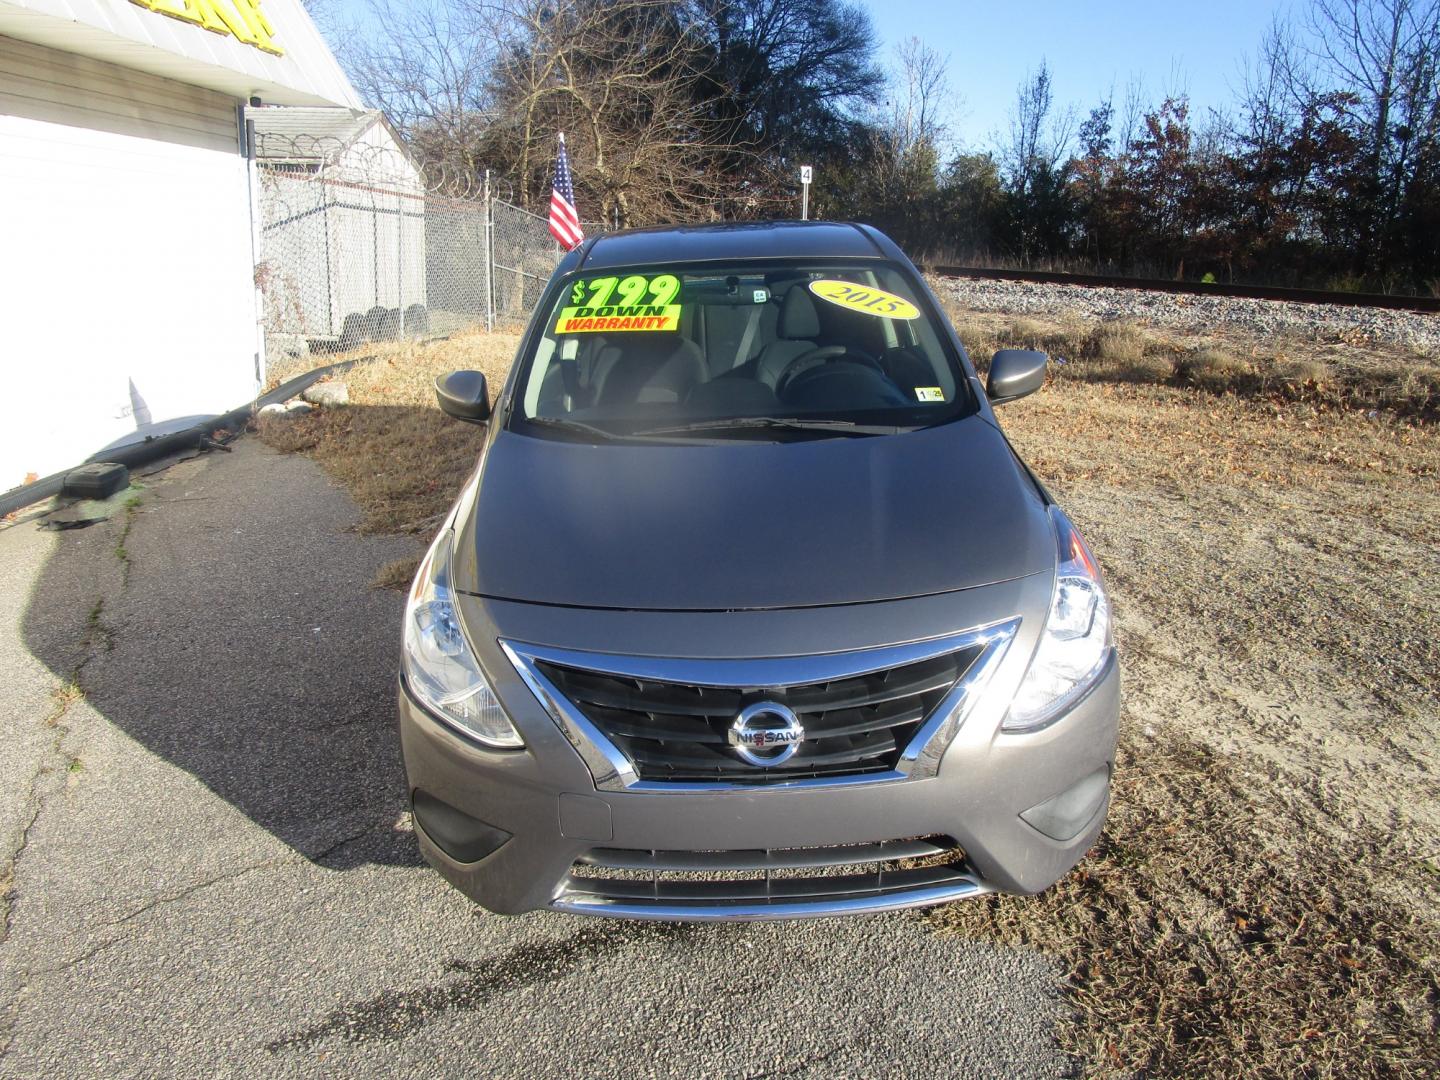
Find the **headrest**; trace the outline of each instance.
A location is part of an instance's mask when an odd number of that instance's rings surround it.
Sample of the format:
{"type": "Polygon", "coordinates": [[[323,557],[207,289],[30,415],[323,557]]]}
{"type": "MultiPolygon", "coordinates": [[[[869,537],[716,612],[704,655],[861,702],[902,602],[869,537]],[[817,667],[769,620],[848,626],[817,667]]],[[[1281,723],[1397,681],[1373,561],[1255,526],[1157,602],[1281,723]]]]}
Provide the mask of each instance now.
{"type": "Polygon", "coordinates": [[[817,309],[804,284],[796,284],[789,289],[783,302],[778,324],[778,332],[780,337],[793,340],[812,340],[818,337],[820,330],[817,309]]]}

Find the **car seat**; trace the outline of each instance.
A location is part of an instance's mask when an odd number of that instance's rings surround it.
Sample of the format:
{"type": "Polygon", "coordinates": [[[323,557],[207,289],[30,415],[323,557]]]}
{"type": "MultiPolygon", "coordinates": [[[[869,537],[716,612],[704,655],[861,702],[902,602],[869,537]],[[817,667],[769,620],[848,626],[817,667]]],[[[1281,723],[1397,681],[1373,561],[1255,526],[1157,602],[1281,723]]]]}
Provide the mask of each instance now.
{"type": "Polygon", "coordinates": [[[790,288],[783,301],[777,326],[777,339],[767,344],[758,357],[755,376],[773,390],[780,376],[793,360],[817,347],[816,340],[820,333],[819,315],[814,302],[804,284],[798,283],[790,288]]]}
{"type": "Polygon", "coordinates": [[[597,362],[594,374],[594,405],[601,406],[659,403],[677,403],[683,400],[692,388],[706,380],[707,372],[703,354],[693,342],[675,333],[659,332],[611,334],[597,362]]]}

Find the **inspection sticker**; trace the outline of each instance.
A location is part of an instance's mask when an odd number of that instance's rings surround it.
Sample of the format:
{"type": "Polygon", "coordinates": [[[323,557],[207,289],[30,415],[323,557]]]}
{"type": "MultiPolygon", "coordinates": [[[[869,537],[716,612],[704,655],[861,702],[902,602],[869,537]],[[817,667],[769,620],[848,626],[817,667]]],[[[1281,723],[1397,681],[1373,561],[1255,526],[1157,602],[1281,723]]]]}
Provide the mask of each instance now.
{"type": "Polygon", "coordinates": [[[809,289],[815,295],[829,302],[848,309],[877,317],[910,320],[920,318],[920,311],[914,304],[900,296],[881,290],[841,280],[821,279],[809,283],[809,289]]]}
{"type": "Polygon", "coordinates": [[[555,329],[557,333],[616,331],[678,331],[682,305],[675,303],[680,291],[680,280],[670,273],[654,276],[632,275],[622,278],[614,276],[574,282],[568,298],[571,306],[562,307],[555,329]]]}
{"type": "Polygon", "coordinates": [[[918,401],[923,402],[944,402],[945,398],[943,389],[939,387],[915,387],[915,393],[918,401]]]}

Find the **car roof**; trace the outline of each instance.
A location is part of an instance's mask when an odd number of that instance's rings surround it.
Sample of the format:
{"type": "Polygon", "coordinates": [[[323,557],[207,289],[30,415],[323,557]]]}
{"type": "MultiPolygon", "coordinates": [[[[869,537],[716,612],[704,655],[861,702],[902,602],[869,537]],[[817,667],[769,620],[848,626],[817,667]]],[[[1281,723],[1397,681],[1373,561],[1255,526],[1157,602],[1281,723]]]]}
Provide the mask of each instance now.
{"type": "Polygon", "coordinates": [[[803,221],[775,221],[656,227],[600,235],[584,247],[577,267],[587,270],[683,261],[688,262],[776,258],[827,258],[842,257],[880,259],[890,256],[865,227],[850,223],[803,221]]]}

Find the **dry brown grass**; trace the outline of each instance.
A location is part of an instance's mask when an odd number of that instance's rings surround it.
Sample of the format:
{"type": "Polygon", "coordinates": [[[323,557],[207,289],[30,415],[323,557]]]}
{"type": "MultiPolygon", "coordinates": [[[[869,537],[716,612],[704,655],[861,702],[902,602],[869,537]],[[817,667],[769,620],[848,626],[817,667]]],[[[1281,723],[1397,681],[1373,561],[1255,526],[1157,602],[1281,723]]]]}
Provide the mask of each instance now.
{"type": "Polygon", "coordinates": [[[261,418],[260,431],[266,441],[282,450],[308,452],[352,494],[364,512],[364,531],[429,535],[474,466],[483,430],[448,418],[436,406],[433,383],[436,376],[461,367],[484,371],[495,395],[502,386],[519,339],[515,336],[474,333],[426,344],[398,343],[368,345],[375,357],[338,376],[349,386],[350,406],[322,409],[300,418],[261,418]]]}
{"type": "Polygon", "coordinates": [[[1189,384],[1213,391],[1233,390],[1248,387],[1255,377],[1255,372],[1247,363],[1224,349],[1212,348],[1203,348],[1181,356],[1174,368],[1176,376],[1189,384]]]}
{"type": "Polygon", "coordinates": [[[372,588],[402,591],[406,590],[414,578],[423,556],[418,555],[388,562],[377,571],[371,583],[372,588]]]}
{"type": "Polygon", "coordinates": [[[1098,380],[1143,383],[1166,383],[1175,375],[1175,366],[1172,360],[1142,328],[1133,322],[1116,320],[1103,322],[1093,328],[1078,351],[1082,359],[1081,371],[1098,380]]]}
{"type": "Polygon", "coordinates": [[[1107,320],[1094,327],[1089,334],[1086,344],[1086,353],[1103,362],[1114,363],[1133,363],[1141,357],[1151,343],[1149,338],[1138,324],[1123,320],[1107,320]]]}
{"type": "MultiPolygon", "coordinates": [[[[1101,839],[1086,861],[1049,891],[1034,897],[994,897],[940,908],[926,918],[939,932],[1036,948],[1061,963],[1070,1011],[1060,1034],[1063,1046],[1082,1060],[1086,1076],[1432,1076],[1440,1065],[1440,1042],[1435,1031],[1437,930],[1381,896],[1340,851],[1292,852],[1278,847],[1270,834],[1279,831],[1306,834],[1307,819],[1277,814],[1277,795],[1262,774],[1168,732],[1147,737],[1131,728],[1119,751],[1109,818],[1101,839]]],[[[1356,836],[1357,848],[1376,839],[1356,836]]]]}
{"type": "MultiPolygon", "coordinates": [[[[977,359],[1002,346],[1042,347],[1069,360],[1045,391],[1001,413],[1008,435],[1079,520],[1106,564],[1116,602],[1127,687],[1111,815],[1093,854],[1054,888],[1034,898],[991,897],[924,915],[937,931],[1036,947],[1061,965],[1069,1013],[1060,1037],[1087,1075],[1439,1076],[1440,836],[1433,762],[1440,656],[1433,546],[1440,529],[1440,432],[1404,407],[1371,417],[1355,408],[1355,374],[1317,347],[1267,354],[1253,343],[1172,341],[1133,326],[977,318],[960,323],[977,359]],[[1227,359],[1196,361],[1205,348],[1225,351],[1227,359]],[[1186,384],[1200,370],[1214,389],[1186,384]]],[[[422,347],[401,346],[347,376],[355,405],[271,429],[266,438],[313,453],[363,504],[368,528],[431,529],[475,459],[478,430],[445,419],[434,406],[429,380],[451,367],[480,366],[498,388],[515,339],[478,337],[422,347]]],[[[411,566],[391,565],[376,583],[405,582],[411,566]]]]}
{"type": "Polygon", "coordinates": [[[1190,388],[1061,378],[1038,395],[1001,411],[1007,435],[1081,524],[1105,563],[1115,597],[1126,686],[1112,809],[1100,842],[1077,870],[1037,898],[997,897],[941,909],[925,917],[939,931],[1039,948],[1061,965],[1070,1012],[1060,1036],[1087,1076],[1440,1076],[1440,786],[1433,779],[1440,677],[1440,585],[1435,584],[1434,538],[1440,531],[1440,430],[1393,414],[1369,416],[1319,400],[1291,401],[1190,388]]]}
{"type": "Polygon", "coordinates": [[[1087,320],[1074,316],[1016,318],[989,312],[969,312],[942,296],[942,302],[982,377],[993,352],[1002,348],[1037,348],[1055,358],[1052,379],[1147,384],[1181,383],[1216,394],[1230,394],[1281,402],[1303,401],[1329,407],[1384,411],[1431,420],[1440,418],[1440,357],[1413,348],[1342,339],[1313,339],[1290,336],[1264,337],[1233,332],[1186,335],[1159,331],[1128,320],[1087,320]]]}

